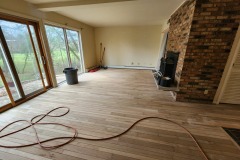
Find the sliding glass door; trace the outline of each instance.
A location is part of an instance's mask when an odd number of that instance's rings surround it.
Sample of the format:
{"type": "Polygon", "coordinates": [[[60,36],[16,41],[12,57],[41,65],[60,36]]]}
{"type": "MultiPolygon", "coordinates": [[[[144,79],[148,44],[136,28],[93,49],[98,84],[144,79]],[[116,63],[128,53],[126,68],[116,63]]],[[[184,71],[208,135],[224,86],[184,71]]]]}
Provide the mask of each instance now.
{"type": "Polygon", "coordinates": [[[9,64],[5,55],[2,43],[0,43],[0,108],[11,103],[6,87],[8,87],[9,88],[11,93],[14,100],[18,100],[21,98],[22,98],[17,87],[16,83],[14,79],[13,73],[11,71],[9,64]],[[3,81],[5,78],[6,83],[5,86],[3,81]]]}
{"type": "Polygon", "coordinates": [[[30,28],[30,32],[32,36],[33,41],[33,45],[35,46],[36,51],[37,59],[39,62],[40,68],[41,68],[40,70],[42,73],[43,78],[44,82],[44,83],[46,87],[50,85],[49,82],[50,82],[48,78],[47,71],[45,71],[47,67],[46,66],[46,62],[44,57],[41,52],[37,37],[34,27],[35,26],[30,25],[29,28],[30,28]]]}
{"type": "MultiPolygon", "coordinates": [[[[3,46],[1,42],[0,45],[0,67],[2,71],[1,81],[0,84],[0,100],[1,98],[1,97],[5,97],[5,100],[7,96],[6,91],[6,89],[4,85],[3,86],[3,82],[2,78],[4,77],[6,79],[8,87],[10,88],[12,95],[15,101],[16,100],[20,100],[18,99],[22,98],[16,83],[13,73],[9,64],[9,62],[6,56],[6,54],[3,48],[3,46]]],[[[1,105],[1,100],[0,102],[0,107],[1,105]]]]}
{"type": "Polygon", "coordinates": [[[58,83],[65,81],[65,76],[63,73],[63,69],[67,67],[71,67],[78,68],[80,74],[81,72],[82,74],[82,61],[81,57],[80,46],[79,33],[76,31],[70,30],[63,28],[58,27],[49,25],[45,25],[46,32],[50,49],[52,59],[56,77],[58,83]]]}
{"type": "Polygon", "coordinates": [[[46,65],[43,59],[45,59],[41,48],[39,40],[39,36],[37,28],[37,23],[21,20],[23,19],[18,20],[14,19],[13,20],[3,19],[0,18],[0,67],[1,71],[0,80],[0,107],[9,104],[9,96],[12,103],[19,102],[41,92],[44,92],[49,85],[49,79],[47,74],[46,65]],[[8,94],[5,92],[8,91],[8,94]]]}
{"type": "Polygon", "coordinates": [[[9,50],[15,67],[17,71],[18,76],[23,87],[24,93],[27,95],[38,90],[43,89],[43,85],[42,80],[40,76],[40,72],[38,68],[38,65],[37,60],[34,53],[34,49],[35,45],[31,44],[30,34],[27,25],[13,22],[11,22],[0,20],[0,25],[6,41],[9,50]]]}
{"type": "Polygon", "coordinates": [[[45,26],[48,40],[49,45],[52,59],[55,73],[57,81],[57,83],[59,83],[65,80],[65,77],[63,73],[63,69],[67,67],[71,67],[69,65],[69,58],[68,60],[66,45],[64,35],[64,30],[61,28],[50,26],[46,25],[48,26],[45,26]]]}

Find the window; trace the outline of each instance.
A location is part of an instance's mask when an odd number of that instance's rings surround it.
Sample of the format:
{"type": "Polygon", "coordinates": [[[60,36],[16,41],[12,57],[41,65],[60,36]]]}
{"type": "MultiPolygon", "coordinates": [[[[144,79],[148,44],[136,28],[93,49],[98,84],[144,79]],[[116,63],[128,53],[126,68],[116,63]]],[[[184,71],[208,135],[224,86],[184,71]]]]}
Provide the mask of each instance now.
{"type": "Polygon", "coordinates": [[[49,25],[45,25],[46,32],[50,50],[54,68],[55,73],[57,81],[57,83],[61,83],[65,80],[65,76],[63,73],[63,69],[67,67],[71,67],[78,68],[80,73],[82,72],[82,62],[80,50],[80,46],[79,33],[76,31],[58,27],[49,25]]]}
{"type": "Polygon", "coordinates": [[[70,57],[72,65],[72,67],[78,68],[81,72],[82,68],[82,66],[80,62],[81,62],[80,50],[79,41],[80,43],[79,39],[78,32],[71,30],[66,30],[68,43],[69,47],[70,57]]]}

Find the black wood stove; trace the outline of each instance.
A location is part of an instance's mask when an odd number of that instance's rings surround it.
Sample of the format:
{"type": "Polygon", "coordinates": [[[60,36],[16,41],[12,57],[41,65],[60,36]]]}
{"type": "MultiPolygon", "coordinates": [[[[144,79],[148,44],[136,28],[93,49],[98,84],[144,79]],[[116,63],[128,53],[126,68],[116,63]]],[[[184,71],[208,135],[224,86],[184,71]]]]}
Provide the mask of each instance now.
{"type": "Polygon", "coordinates": [[[178,60],[179,56],[179,52],[176,52],[168,51],[166,55],[162,58],[161,59],[161,63],[159,71],[158,70],[159,75],[157,79],[160,86],[169,87],[173,84],[175,80],[175,76],[178,60]]]}

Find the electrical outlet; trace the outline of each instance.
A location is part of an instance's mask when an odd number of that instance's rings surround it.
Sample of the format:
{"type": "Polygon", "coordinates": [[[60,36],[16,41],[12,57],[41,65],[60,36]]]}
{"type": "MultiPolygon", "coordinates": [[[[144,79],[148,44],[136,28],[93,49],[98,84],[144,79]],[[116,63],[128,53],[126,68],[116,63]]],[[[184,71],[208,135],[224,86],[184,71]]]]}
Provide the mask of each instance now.
{"type": "Polygon", "coordinates": [[[204,93],[205,95],[208,94],[208,90],[205,90],[204,93]]]}
{"type": "Polygon", "coordinates": [[[131,65],[134,65],[134,62],[132,62],[131,65]]]}

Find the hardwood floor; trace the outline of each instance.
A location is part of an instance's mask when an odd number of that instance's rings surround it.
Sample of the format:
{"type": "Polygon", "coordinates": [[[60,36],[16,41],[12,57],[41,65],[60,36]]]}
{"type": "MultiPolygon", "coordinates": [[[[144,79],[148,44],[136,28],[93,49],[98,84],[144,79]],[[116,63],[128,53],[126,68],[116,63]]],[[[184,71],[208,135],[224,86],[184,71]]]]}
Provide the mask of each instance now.
{"type": "MultiPolygon", "coordinates": [[[[157,90],[150,70],[108,69],[82,75],[79,80],[79,84],[71,86],[65,84],[33,99],[15,108],[0,114],[0,126],[1,128],[12,121],[19,119],[30,119],[37,114],[44,113],[56,107],[65,106],[71,108],[70,113],[64,117],[58,118],[47,118],[44,122],[59,122],[78,128],[79,136],[90,137],[105,137],[119,133],[124,130],[137,120],[146,116],[157,116],[171,119],[181,124],[192,132],[208,156],[212,160],[240,160],[240,150],[231,140],[229,136],[222,130],[221,126],[240,128],[240,105],[222,105],[196,104],[175,102],[171,96],[170,92],[157,90]]],[[[196,146],[189,136],[180,128],[168,122],[157,120],[147,120],[140,123],[127,134],[118,138],[112,140],[97,142],[82,140],[76,140],[70,144],[54,150],[48,151],[42,149],[38,146],[15,149],[10,149],[0,148],[0,159],[5,160],[48,160],[52,159],[61,160],[77,160],[81,159],[98,160],[112,159],[113,160],[134,160],[138,159],[147,160],[204,160],[196,146]]],[[[0,140],[1,144],[17,145],[29,142],[36,142],[32,128],[0,140]]],[[[62,127],[49,125],[36,127],[42,140],[43,139],[58,136],[73,135],[70,131],[62,127]]],[[[24,123],[19,123],[8,130],[20,128],[24,123]]]]}

